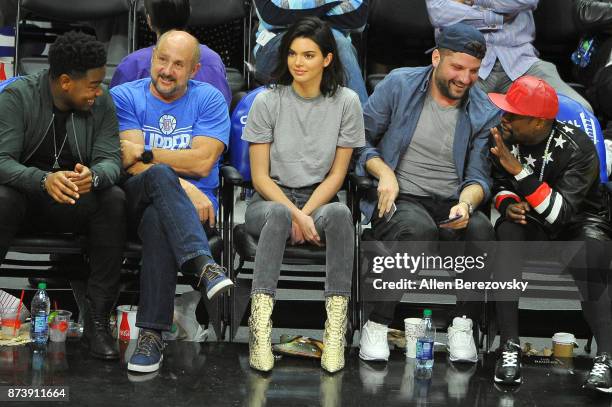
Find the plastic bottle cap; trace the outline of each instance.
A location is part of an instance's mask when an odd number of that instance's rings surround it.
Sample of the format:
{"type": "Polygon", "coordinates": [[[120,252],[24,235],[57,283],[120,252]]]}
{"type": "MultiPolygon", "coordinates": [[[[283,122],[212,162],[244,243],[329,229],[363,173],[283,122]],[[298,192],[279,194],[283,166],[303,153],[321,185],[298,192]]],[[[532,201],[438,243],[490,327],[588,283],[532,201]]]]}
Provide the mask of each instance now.
{"type": "Polygon", "coordinates": [[[38,289],[46,289],[47,287],[47,283],[45,282],[39,282],[38,285],[38,289]]]}
{"type": "Polygon", "coordinates": [[[425,309],[423,312],[423,316],[426,317],[431,317],[432,315],[432,310],[430,309],[425,309]]]}

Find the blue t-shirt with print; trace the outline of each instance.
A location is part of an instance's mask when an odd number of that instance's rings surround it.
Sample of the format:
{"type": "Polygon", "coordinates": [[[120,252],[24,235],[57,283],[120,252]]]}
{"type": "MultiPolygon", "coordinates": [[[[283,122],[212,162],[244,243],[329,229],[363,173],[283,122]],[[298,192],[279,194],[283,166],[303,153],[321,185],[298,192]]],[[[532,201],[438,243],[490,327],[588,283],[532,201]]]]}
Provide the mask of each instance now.
{"type": "MultiPolygon", "coordinates": [[[[187,91],[182,97],[170,103],[163,102],[153,95],[150,90],[151,78],[145,78],[113,87],[110,92],[115,102],[120,131],[137,129],[143,132],[145,145],[154,148],[174,150],[191,148],[193,138],[205,136],[220,140],[226,147],[229,142],[230,123],[227,105],[222,94],[210,84],[189,80],[187,91]]],[[[203,178],[192,178],[180,176],[192,183],[208,196],[217,210],[216,190],[219,183],[219,160],[217,160],[209,175],[203,178]]]]}

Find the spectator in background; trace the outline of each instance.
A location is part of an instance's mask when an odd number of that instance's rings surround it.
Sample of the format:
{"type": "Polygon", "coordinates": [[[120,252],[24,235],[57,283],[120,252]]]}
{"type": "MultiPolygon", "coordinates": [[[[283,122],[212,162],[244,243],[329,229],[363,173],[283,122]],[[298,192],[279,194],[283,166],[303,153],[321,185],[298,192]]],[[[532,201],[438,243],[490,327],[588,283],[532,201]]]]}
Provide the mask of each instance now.
{"type": "MultiPolygon", "coordinates": [[[[587,87],[586,95],[596,111],[608,121],[612,120],[612,0],[575,0],[575,11],[582,28],[590,35],[584,39],[588,41],[595,37],[595,50],[590,57],[590,63],[585,67],[578,70],[578,80],[587,87]]],[[[607,129],[606,133],[610,133],[612,129],[607,129]]],[[[607,138],[611,138],[608,134],[607,138]]]]}
{"type": "MultiPolygon", "coordinates": [[[[191,13],[190,0],[145,0],[144,4],[147,21],[151,30],[155,32],[158,38],[166,32],[174,29],[181,30],[186,27],[191,13]]],[[[205,45],[200,44],[200,68],[194,74],[191,79],[209,83],[221,92],[228,106],[231,104],[232,94],[227,80],[225,67],[219,55],[205,45]]],[[[154,45],[136,51],[126,56],[117,67],[110,84],[111,88],[126,82],[150,77],[151,60],[153,53],[154,45]]]]}
{"type": "Polygon", "coordinates": [[[514,80],[524,75],[531,75],[545,80],[558,92],[572,98],[592,112],[592,107],[586,100],[562,80],[554,64],[539,59],[537,51],[532,43],[535,38],[535,25],[532,11],[538,7],[538,0],[426,0],[430,19],[439,36],[439,30],[452,24],[462,22],[473,26],[482,31],[487,42],[487,51],[479,72],[479,85],[483,91],[505,93],[514,80]]]}
{"type": "Polygon", "coordinates": [[[357,52],[350,39],[350,32],[363,29],[366,25],[368,12],[368,0],[265,0],[255,0],[256,10],[260,20],[257,35],[257,43],[253,51],[256,65],[256,79],[262,83],[268,83],[278,57],[279,47],[283,36],[288,26],[305,16],[316,16],[329,23],[332,28],[338,48],[338,55],[344,67],[347,80],[346,86],[357,93],[362,105],[367,101],[368,96],[358,59],[357,52]]]}

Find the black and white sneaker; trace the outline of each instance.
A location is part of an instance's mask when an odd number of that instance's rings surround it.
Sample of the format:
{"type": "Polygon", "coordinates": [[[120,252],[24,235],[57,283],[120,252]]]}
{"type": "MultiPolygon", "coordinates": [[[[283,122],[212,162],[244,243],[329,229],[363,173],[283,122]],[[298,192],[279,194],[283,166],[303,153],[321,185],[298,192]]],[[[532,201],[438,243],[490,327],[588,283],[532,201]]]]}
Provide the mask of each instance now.
{"type": "Polygon", "coordinates": [[[590,389],[599,391],[605,393],[612,393],[612,374],[611,376],[612,363],[611,356],[607,353],[604,352],[595,357],[593,367],[587,377],[584,387],[590,389]]]}
{"type": "Polygon", "coordinates": [[[521,363],[522,351],[518,342],[519,341],[507,340],[502,346],[499,351],[500,353],[496,365],[494,379],[495,383],[506,385],[517,385],[522,382],[521,369],[521,363]]]}

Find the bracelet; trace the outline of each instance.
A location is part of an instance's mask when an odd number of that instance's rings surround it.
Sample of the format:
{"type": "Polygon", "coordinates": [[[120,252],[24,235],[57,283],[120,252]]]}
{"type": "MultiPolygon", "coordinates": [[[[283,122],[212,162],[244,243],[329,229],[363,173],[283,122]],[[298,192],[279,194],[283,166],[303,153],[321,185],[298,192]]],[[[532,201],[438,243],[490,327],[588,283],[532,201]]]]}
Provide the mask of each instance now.
{"type": "Polygon", "coordinates": [[[464,201],[459,201],[459,204],[463,204],[467,205],[468,209],[468,213],[470,216],[472,215],[474,211],[474,207],[473,206],[470,202],[464,201]]]}
{"type": "Polygon", "coordinates": [[[41,179],[40,183],[40,187],[43,192],[47,192],[46,186],[45,184],[48,177],[52,172],[46,172],[41,179]]]}

